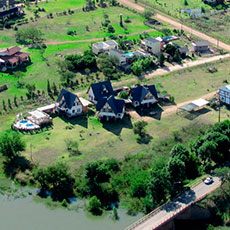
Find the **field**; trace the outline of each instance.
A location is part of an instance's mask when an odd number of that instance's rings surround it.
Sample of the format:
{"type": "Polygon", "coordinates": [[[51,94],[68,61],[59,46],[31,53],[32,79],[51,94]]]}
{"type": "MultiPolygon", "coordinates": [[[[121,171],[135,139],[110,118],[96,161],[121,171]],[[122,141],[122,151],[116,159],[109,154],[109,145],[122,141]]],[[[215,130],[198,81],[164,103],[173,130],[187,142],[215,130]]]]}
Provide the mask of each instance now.
{"type": "MultiPolygon", "coordinates": [[[[201,113],[196,119],[192,121],[186,118],[179,116],[174,113],[162,116],[160,120],[154,120],[148,124],[148,132],[153,138],[149,144],[138,144],[132,130],[132,125],[135,120],[126,118],[122,123],[114,123],[103,125],[94,118],[93,114],[88,117],[77,118],[68,121],[58,117],[54,118],[54,129],[40,133],[36,135],[25,135],[24,138],[27,143],[27,149],[26,154],[29,158],[32,150],[34,160],[42,165],[50,164],[58,159],[66,160],[75,168],[86,162],[98,159],[105,159],[109,157],[113,157],[120,158],[127,154],[131,154],[141,152],[152,152],[152,146],[160,141],[164,140],[172,136],[173,133],[187,127],[195,125],[208,124],[213,123],[217,121],[218,112],[212,110],[208,110],[203,114],[201,113]],[[69,158],[65,143],[65,139],[70,139],[77,140],[79,144],[79,148],[82,153],[82,155],[69,158]],[[71,130],[66,128],[70,123],[75,127],[71,130]]],[[[178,103],[188,100],[195,99],[203,95],[216,90],[221,86],[226,78],[226,70],[229,64],[229,59],[222,62],[213,64],[219,71],[213,74],[207,72],[208,66],[196,67],[162,76],[157,77],[143,82],[146,83],[153,83],[162,86],[161,90],[166,90],[175,97],[175,102],[178,103]]],[[[18,110],[8,115],[2,115],[1,119],[3,122],[0,128],[0,131],[8,129],[13,121],[18,110]]],[[[228,118],[228,110],[222,109],[222,119],[228,118]]],[[[132,78],[129,85],[134,84],[132,78]]],[[[153,152],[157,155],[163,153],[153,152]]]]}
{"type": "MultiPolygon", "coordinates": [[[[187,0],[188,5],[183,4],[186,2],[183,0],[175,0],[171,1],[165,0],[156,0],[158,1],[152,0],[138,0],[137,3],[146,6],[153,7],[168,14],[176,16],[179,18],[183,15],[180,14],[180,9],[186,9],[197,8],[201,8],[201,7],[207,10],[207,11],[212,9],[212,7],[208,5],[203,3],[203,1],[199,0],[187,0]]],[[[134,0],[133,1],[134,3],[134,0]]]]}
{"type": "MultiPolygon", "coordinates": [[[[125,9],[118,7],[112,7],[110,8],[98,9],[94,11],[88,12],[84,12],[81,10],[76,11],[73,15],[59,16],[54,16],[53,20],[46,17],[39,18],[35,21],[30,21],[29,24],[25,25],[19,27],[19,30],[23,30],[23,28],[30,26],[38,28],[44,33],[44,37],[46,40],[46,42],[63,41],[87,40],[91,40],[96,38],[100,38],[102,39],[111,35],[111,34],[107,32],[107,28],[102,27],[103,18],[105,14],[109,15],[110,24],[114,27],[115,31],[115,35],[124,34],[122,35],[137,34],[151,28],[145,25],[144,24],[144,18],[125,9]],[[124,23],[124,25],[128,30],[124,30],[119,23],[120,18],[120,14],[123,14],[124,20],[129,17],[131,21],[130,23],[124,23]],[[72,36],[67,34],[68,30],[76,31],[77,35],[72,36]]],[[[4,32],[0,32],[0,43],[7,45],[15,43],[14,36],[15,32],[12,28],[8,30],[4,30],[4,32]]],[[[155,36],[158,36],[157,32],[155,36]]]]}
{"type": "Polygon", "coordinates": [[[195,20],[189,19],[188,19],[184,22],[186,22],[190,25],[199,30],[201,30],[207,34],[217,39],[227,43],[230,43],[230,33],[229,29],[230,23],[230,13],[228,12],[224,14],[210,15],[212,16],[202,17],[198,19],[200,20],[194,19],[195,20]]]}

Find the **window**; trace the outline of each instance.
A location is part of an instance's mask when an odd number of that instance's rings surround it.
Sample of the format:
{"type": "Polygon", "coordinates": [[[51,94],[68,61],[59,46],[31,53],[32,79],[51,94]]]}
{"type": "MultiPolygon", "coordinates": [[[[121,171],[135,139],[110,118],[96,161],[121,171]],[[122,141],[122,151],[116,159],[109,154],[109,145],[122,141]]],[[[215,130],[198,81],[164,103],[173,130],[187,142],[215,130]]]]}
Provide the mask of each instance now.
{"type": "Polygon", "coordinates": [[[78,114],[81,110],[79,109],[77,110],[78,114]]]}
{"type": "Polygon", "coordinates": [[[72,110],[72,113],[75,113],[75,110],[72,110]]]}
{"type": "Polygon", "coordinates": [[[73,103],[73,106],[75,106],[75,103],[73,103]]]}

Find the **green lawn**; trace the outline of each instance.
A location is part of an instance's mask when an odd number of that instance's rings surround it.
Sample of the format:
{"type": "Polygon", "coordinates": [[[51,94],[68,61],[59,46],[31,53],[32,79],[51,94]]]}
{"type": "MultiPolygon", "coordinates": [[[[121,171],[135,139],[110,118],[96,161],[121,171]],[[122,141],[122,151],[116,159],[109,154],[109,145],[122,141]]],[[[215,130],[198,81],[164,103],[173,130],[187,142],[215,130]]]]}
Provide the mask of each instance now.
{"type": "MultiPolygon", "coordinates": [[[[54,129],[35,135],[25,135],[24,138],[26,140],[28,148],[26,154],[28,157],[30,153],[30,146],[32,146],[33,156],[36,161],[43,165],[51,163],[57,160],[63,159],[70,162],[74,168],[79,166],[84,163],[92,160],[103,159],[110,157],[120,158],[129,153],[146,152],[151,152],[154,144],[166,139],[174,132],[180,130],[184,127],[196,125],[198,127],[204,123],[215,123],[219,113],[212,110],[201,115],[192,121],[177,115],[175,113],[162,117],[161,120],[154,120],[148,123],[148,132],[153,138],[149,144],[138,144],[132,130],[132,124],[135,120],[126,120],[120,123],[107,124],[105,127],[93,117],[85,118],[78,118],[68,121],[63,120],[58,117],[54,119],[54,129]],[[65,139],[78,140],[80,150],[83,155],[69,158],[65,145],[65,139]],[[74,129],[68,131],[65,127],[70,123],[74,124],[74,129]],[[82,137],[79,136],[82,132],[82,137]]],[[[217,68],[218,72],[213,74],[207,73],[207,66],[196,67],[162,76],[156,77],[142,83],[152,83],[156,84],[160,83],[165,90],[175,97],[176,104],[188,100],[195,99],[210,92],[217,90],[219,86],[224,85],[223,80],[226,79],[226,71],[229,65],[229,59],[223,62],[211,64],[217,68]]],[[[0,132],[9,128],[20,108],[19,107],[18,111],[12,112],[11,115],[1,115],[2,124],[0,127],[0,132]]],[[[229,117],[229,111],[222,109],[222,120],[229,117]]],[[[50,55],[55,51],[50,50],[50,55]]],[[[154,152],[156,155],[161,153],[154,152]]]]}
{"type": "MultiPolygon", "coordinates": [[[[47,0],[49,1],[44,1],[39,3],[38,5],[40,8],[44,8],[46,11],[46,13],[62,12],[62,11],[70,9],[83,8],[81,7],[85,5],[85,0],[47,0]]],[[[31,7],[34,8],[32,4],[31,3],[31,7]]]]}

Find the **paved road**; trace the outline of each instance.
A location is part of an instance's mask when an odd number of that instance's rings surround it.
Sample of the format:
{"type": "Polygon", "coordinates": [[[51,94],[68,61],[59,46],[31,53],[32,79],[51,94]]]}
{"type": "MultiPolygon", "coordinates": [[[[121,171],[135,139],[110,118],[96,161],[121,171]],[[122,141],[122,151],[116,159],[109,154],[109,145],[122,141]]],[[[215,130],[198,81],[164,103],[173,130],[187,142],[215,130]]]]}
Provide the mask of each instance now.
{"type": "MultiPolygon", "coordinates": [[[[183,27],[183,30],[188,32],[204,40],[208,40],[211,43],[215,45],[217,45],[217,39],[211,37],[197,30],[193,29],[190,27],[183,25],[180,23],[172,19],[167,17],[160,14],[156,14],[154,17],[167,23],[170,24],[179,29],[182,29],[183,27]]],[[[132,8],[139,11],[143,12],[145,9],[145,8],[128,0],[118,0],[119,2],[132,8]]],[[[218,43],[219,47],[228,51],[230,51],[230,45],[227,44],[220,41],[218,41],[218,43]]]]}
{"type": "Polygon", "coordinates": [[[196,186],[194,189],[184,193],[179,197],[173,201],[168,203],[161,208],[156,214],[142,223],[136,226],[134,225],[127,228],[124,230],[152,230],[156,229],[162,225],[164,223],[172,219],[178,214],[184,210],[193,203],[203,198],[215,190],[221,185],[221,181],[218,177],[214,177],[214,181],[211,185],[207,185],[203,183],[203,182],[196,186]]]}

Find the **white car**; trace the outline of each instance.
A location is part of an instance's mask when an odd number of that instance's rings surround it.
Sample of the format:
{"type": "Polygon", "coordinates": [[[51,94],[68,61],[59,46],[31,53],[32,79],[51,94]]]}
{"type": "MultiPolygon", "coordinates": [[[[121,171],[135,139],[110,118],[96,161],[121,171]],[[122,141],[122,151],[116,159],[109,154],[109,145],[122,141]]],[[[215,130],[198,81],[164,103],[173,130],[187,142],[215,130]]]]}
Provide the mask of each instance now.
{"type": "Polygon", "coordinates": [[[204,181],[204,183],[208,185],[213,183],[214,182],[212,177],[207,177],[204,181]]]}

